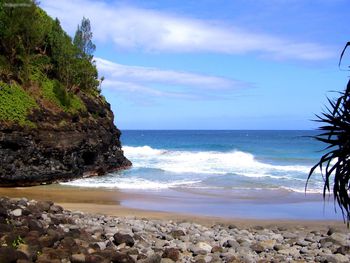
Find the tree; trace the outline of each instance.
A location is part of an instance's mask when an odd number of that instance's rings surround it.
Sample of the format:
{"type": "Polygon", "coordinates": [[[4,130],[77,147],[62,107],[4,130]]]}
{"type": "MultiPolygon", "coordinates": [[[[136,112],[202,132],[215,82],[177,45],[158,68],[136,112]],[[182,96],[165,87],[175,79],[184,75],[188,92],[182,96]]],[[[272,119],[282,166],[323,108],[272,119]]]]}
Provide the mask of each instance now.
{"type": "Polygon", "coordinates": [[[73,43],[77,50],[77,60],[74,66],[75,74],[75,78],[77,85],[82,89],[97,89],[99,83],[97,70],[93,60],[93,53],[96,47],[92,42],[92,36],[91,27],[89,19],[83,17],[81,24],[78,27],[74,37],[73,43]]]}
{"type": "Polygon", "coordinates": [[[83,18],[80,26],[79,24],[73,41],[73,42],[80,52],[80,56],[84,58],[85,57],[89,59],[91,61],[93,57],[93,52],[95,51],[96,47],[92,42],[92,37],[93,35],[91,29],[90,20],[84,17],[83,18]]]}
{"type": "MultiPolygon", "coordinates": [[[[328,99],[329,105],[326,111],[320,116],[317,115],[317,121],[323,124],[319,129],[322,133],[314,137],[316,139],[326,144],[327,153],[322,156],[319,161],[310,171],[307,182],[318,166],[321,171],[324,180],[323,197],[325,199],[326,193],[330,192],[332,177],[333,179],[332,187],[334,200],[339,206],[342,212],[344,222],[346,219],[349,228],[350,218],[350,136],[350,79],[344,92],[339,92],[340,96],[335,101],[328,99]]],[[[341,54],[339,64],[340,65],[342,58],[347,47],[350,46],[350,42],[348,42],[341,54]]]]}

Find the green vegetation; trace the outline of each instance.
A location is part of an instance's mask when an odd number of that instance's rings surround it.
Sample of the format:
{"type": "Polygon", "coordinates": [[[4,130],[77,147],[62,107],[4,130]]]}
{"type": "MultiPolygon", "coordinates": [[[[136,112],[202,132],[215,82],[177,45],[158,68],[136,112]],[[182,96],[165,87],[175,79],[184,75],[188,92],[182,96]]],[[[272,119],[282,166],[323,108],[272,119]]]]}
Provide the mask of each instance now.
{"type": "Polygon", "coordinates": [[[82,23],[78,27],[73,41],[63,30],[58,19],[52,20],[38,5],[36,1],[28,0],[0,0],[0,79],[1,83],[0,98],[0,120],[14,121],[23,124],[27,124],[26,117],[32,108],[37,106],[45,108],[42,100],[47,101],[57,106],[57,109],[69,113],[74,113],[87,110],[79,96],[81,92],[91,97],[100,97],[98,73],[92,57],[96,47],[92,42],[92,35],[90,22],[87,18],[83,18],[82,23]],[[31,92],[30,88],[35,86],[41,89],[36,92],[31,92]]]}
{"type": "Polygon", "coordinates": [[[21,236],[17,236],[12,242],[12,244],[11,244],[14,249],[17,249],[20,245],[25,243],[23,239],[22,240],[21,236]]]}
{"type": "Polygon", "coordinates": [[[67,91],[61,83],[56,80],[52,80],[46,79],[45,81],[41,82],[43,97],[53,103],[57,106],[61,108],[66,112],[71,113],[75,113],[79,111],[85,111],[86,109],[85,105],[84,104],[78,96],[72,93],[67,91]]]}
{"type": "MultiPolygon", "coordinates": [[[[334,101],[329,99],[329,105],[326,112],[319,116],[317,121],[323,124],[319,129],[323,132],[315,137],[316,139],[326,144],[327,153],[322,156],[319,161],[311,170],[308,179],[308,181],[318,166],[321,170],[324,181],[323,197],[325,198],[326,192],[330,192],[331,181],[333,180],[333,189],[334,201],[338,203],[343,215],[344,221],[346,220],[349,228],[350,218],[350,82],[349,80],[347,86],[344,92],[340,92],[339,98],[334,101]]],[[[350,46],[350,42],[348,42],[341,55],[340,63],[347,47],[350,46]]]]}
{"type": "Polygon", "coordinates": [[[26,118],[28,112],[33,108],[38,107],[34,99],[25,92],[20,86],[16,84],[10,85],[0,82],[0,120],[9,121],[13,121],[17,122],[22,125],[32,125],[26,118]]]}

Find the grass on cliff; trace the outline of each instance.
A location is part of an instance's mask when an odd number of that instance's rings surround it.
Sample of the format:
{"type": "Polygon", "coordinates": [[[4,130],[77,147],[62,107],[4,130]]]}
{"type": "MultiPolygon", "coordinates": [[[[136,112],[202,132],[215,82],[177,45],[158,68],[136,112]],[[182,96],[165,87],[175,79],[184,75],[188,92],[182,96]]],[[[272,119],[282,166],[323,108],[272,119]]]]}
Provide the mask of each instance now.
{"type": "Polygon", "coordinates": [[[36,70],[30,77],[31,81],[37,83],[40,87],[42,97],[46,100],[54,104],[59,109],[65,112],[70,113],[76,113],[80,111],[86,111],[85,105],[79,97],[71,92],[67,91],[67,90],[58,80],[52,79],[47,78],[40,70],[36,70]]]}
{"type": "Polygon", "coordinates": [[[31,109],[38,107],[37,103],[35,101],[26,91],[22,89],[22,87],[16,84],[9,85],[4,83],[0,81],[0,120],[2,121],[17,122],[21,125],[29,126],[34,127],[32,126],[36,126],[26,118],[31,109]]]}
{"type": "Polygon", "coordinates": [[[80,98],[76,95],[70,92],[67,92],[65,88],[56,80],[52,80],[46,79],[45,80],[41,82],[41,85],[44,98],[48,100],[56,105],[64,111],[68,113],[76,113],[80,111],[86,111],[86,109],[85,105],[80,98]]]}

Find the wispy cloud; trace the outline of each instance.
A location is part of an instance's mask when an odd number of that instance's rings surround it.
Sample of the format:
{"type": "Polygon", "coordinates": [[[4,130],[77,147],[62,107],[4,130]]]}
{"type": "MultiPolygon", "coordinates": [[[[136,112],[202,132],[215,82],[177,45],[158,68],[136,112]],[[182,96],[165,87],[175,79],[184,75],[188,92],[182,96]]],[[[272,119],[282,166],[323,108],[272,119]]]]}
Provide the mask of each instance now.
{"type": "Polygon", "coordinates": [[[194,87],[198,87],[202,89],[229,89],[247,86],[249,84],[242,82],[226,78],[206,75],[192,73],[180,71],[166,70],[156,68],[135,66],[129,66],[116,63],[100,58],[96,58],[96,63],[100,71],[114,79],[122,79],[126,81],[130,81],[144,83],[159,83],[171,85],[181,85],[194,87]]]}
{"type": "Polygon", "coordinates": [[[136,94],[138,97],[140,94],[147,95],[154,97],[165,97],[179,99],[195,99],[209,97],[213,98],[218,91],[222,92],[224,96],[228,96],[239,89],[253,86],[245,82],[222,77],[212,76],[180,71],[166,70],[155,68],[123,65],[101,58],[95,58],[96,64],[99,71],[106,79],[103,83],[103,87],[125,93],[136,94]],[[166,90],[161,88],[166,86],[166,90]]]}
{"type": "Polygon", "coordinates": [[[117,47],[142,50],[152,52],[208,52],[232,54],[256,53],[260,55],[276,59],[319,60],[326,59],[334,56],[333,52],[328,48],[320,44],[293,40],[266,33],[256,33],[237,26],[210,21],[190,18],[162,12],[131,7],[120,6],[115,3],[108,3],[101,1],[79,0],[44,0],[41,5],[51,16],[60,18],[65,29],[73,33],[82,16],[89,17],[93,25],[94,37],[99,41],[112,41],[117,47]]]}

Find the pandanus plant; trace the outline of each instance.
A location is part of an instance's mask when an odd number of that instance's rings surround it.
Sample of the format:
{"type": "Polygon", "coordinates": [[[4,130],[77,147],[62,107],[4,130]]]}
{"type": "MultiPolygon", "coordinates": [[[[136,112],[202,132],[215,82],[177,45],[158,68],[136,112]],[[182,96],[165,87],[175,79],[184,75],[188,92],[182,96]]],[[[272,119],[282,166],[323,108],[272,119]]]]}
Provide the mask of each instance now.
{"type": "MultiPolygon", "coordinates": [[[[339,98],[335,100],[328,99],[329,105],[321,115],[316,115],[318,123],[319,121],[323,125],[318,129],[322,132],[318,135],[314,136],[314,138],[326,144],[326,152],[320,159],[317,164],[311,168],[307,181],[308,182],[312,174],[314,174],[315,170],[319,167],[324,181],[323,194],[323,198],[326,199],[326,194],[330,192],[331,186],[333,192],[334,202],[338,204],[341,210],[344,220],[349,228],[350,216],[350,79],[344,92],[339,92],[339,98]]],[[[350,42],[348,42],[341,53],[339,64],[340,66],[345,50],[350,46],[350,42]]]]}

